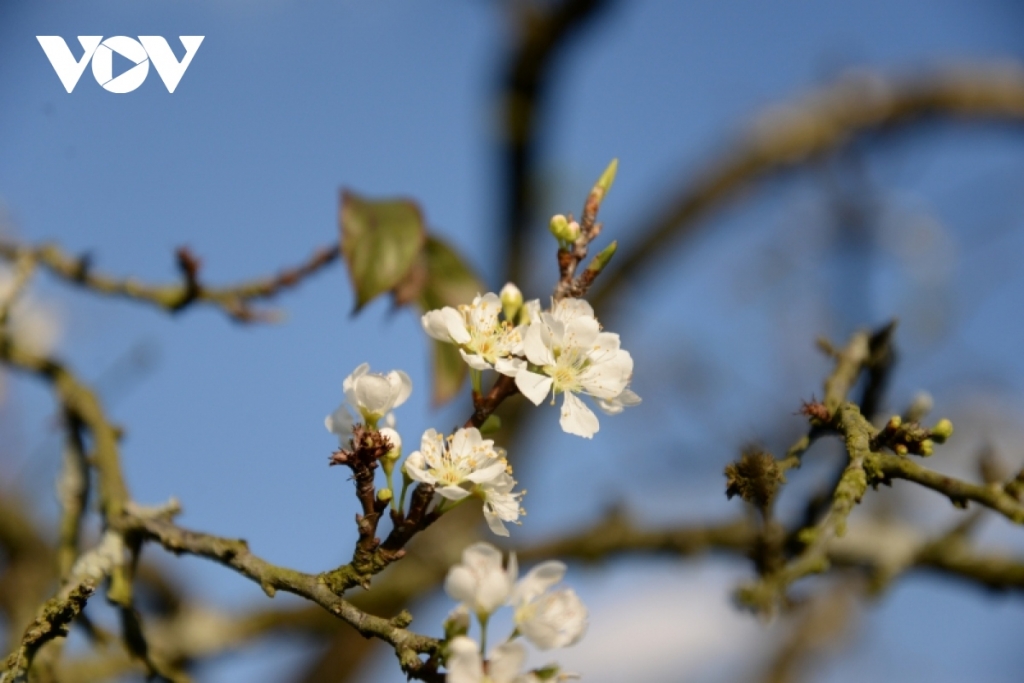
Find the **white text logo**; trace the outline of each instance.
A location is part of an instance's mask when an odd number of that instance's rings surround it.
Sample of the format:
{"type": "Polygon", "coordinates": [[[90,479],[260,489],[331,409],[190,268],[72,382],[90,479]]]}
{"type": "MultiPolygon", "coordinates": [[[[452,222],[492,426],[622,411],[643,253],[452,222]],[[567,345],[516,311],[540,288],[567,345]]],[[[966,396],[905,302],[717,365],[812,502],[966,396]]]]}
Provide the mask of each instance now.
{"type": "Polygon", "coordinates": [[[63,38],[56,36],[36,36],[39,42],[67,92],[71,94],[91,59],[93,76],[105,90],[115,93],[125,93],[133,91],[143,83],[148,76],[150,61],[169,92],[173,93],[203,40],[205,36],[178,36],[185,50],[185,55],[179,63],[164,37],[158,36],[139,36],[137,40],[124,36],[115,36],[104,39],[100,36],[77,36],[84,52],[80,60],[76,60],[63,38]],[[113,56],[114,52],[135,64],[114,78],[113,73],[113,56]]]}

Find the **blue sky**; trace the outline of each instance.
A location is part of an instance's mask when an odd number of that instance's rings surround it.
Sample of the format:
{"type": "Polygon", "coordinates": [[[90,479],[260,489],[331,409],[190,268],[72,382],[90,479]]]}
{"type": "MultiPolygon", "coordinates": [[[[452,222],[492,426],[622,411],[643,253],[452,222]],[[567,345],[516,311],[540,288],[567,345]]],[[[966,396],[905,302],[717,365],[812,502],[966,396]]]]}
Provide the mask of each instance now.
{"type": "MultiPolygon", "coordinates": [[[[500,286],[493,234],[497,224],[495,82],[509,35],[504,5],[496,2],[294,2],[275,0],[6,2],[0,4],[0,201],[5,229],[28,241],[55,240],[72,252],[90,251],[98,268],[155,282],[175,278],[173,248],[186,244],[202,257],[207,278],[224,283],[274,271],[335,238],[338,189],[418,199],[433,230],[451,239],[494,287],[500,286]],[[36,37],[94,35],[164,35],[182,56],[175,35],[207,36],[173,95],[154,74],[133,94],[108,94],[86,73],[72,94],[64,92],[36,37]]],[[[599,438],[586,443],[557,431],[555,410],[547,410],[525,443],[532,455],[521,474],[530,493],[524,539],[583,524],[612,500],[623,499],[642,517],[658,521],[717,518],[737,509],[722,497],[720,471],[741,443],[755,438],[781,444],[799,428],[791,412],[817,388],[828,364],[811,351],[813,339],[900,316],[904,358],[891,395],[900,407],[920,388],[932,391],[938,408],[969,421],[984,406],[1001,419],[977,436],[1005,443],[1011,461],[1024,390],[1023,330],[1015,312],[1024,287],[1016,262],[1024,244],[1023,141],[1009,132],[940,125],[865,154],[881,208],[879,255],[855,314],[828,312],[844,300],[822,182],[809,174],[771,184],[710,219],[702,235],[631,287],[631,303],[613,323],[637,361],[636,388],[648,401],[632,414],[603,421],[599,438]],[[622,477],[622,455],[639,428],[653,436],[634,464],[640,476],[622,477]],[[564,496],[567,482],[579,482],[582,495],[564,496]]],[[[110,389],[110,410],[127,431],[123,463],[135,499],[152,503],[177,495],[186,507],[181,523],[212,532],[246,537],[259,555],[309,572],[345,560],[354,539],[349,483],[324,463],[335,442],[320,423],[340,399],[340,382],[358,363],[409,371],[417,390],[398,416],[407,443],[429,426],[454,423],[465,404],[439,413],[429,410],[426,348],[414,316],[377,303],[351,318],[352,291],[337,266],[281,299],[286,322],[272,327],[238,327],[211,310],[195,310],[173,319],[138,305],[89,297],[44,278],[38,292],[63,310],[62,353],[85,378],[99,379],[135,348],[155,359],[146,371],[110,389]]],[[[620,158],[620,175],[602,213],[608,237],[630,241],[627,229],[730,141],[766,105],[795,97],[855,66],[901,75],[961,62],[1018,60],[1024,16],[1013,2],[740,0],[728,3],[621,2],[569,49],[557,67],[545,116],[541,169],[548,212],[577,211],[585,190],[612,156],[620,158]]],[[[1009,681],[1021,662],[1004,634],[1020,616],[1020,599],[981,597],[934,580],[901,587],[868,612],[865,633],[822,681],[855,681],[885,665],[901,680],[966,681],[981,668],[988,681],[1009,681]],[[893,655],[894,640],[937,663],[925,672],[918,658],[893,655]],[[973,655],[951,654],[954,641],[976,648],[973,655]]],[[[631,562],[569,577],[594,604],[594,623],[630,607],[623,596],[637,580],[682,597],[699,581],[715,587],[713,605],[667,629],[703,619],[761,643],[772,636],[729,612],[728,589],[744,567],[631,562]]],[[[46,435],[50,398],[33,382],[17,381],[5,434],[18,446],[0,460],[0,471],[40,493],[42,514],[52,514],[51,483],[59,458],[56,440],[46,435]]],[[[225,660],[200,672],[200,681],[281,680],[297,655],[274,649],[225,660]]],[[[212,564],[177,561],[199,594],[232,607],[260,599],[259,589],[212,564]]],[[[549,244],[538,223],[537,288],[528,295],[544,295],[554,278],[549,244]]],[[[429,631],[449,605],[444,599],[425,607],[416,624],[429,631]]],[[[374,668],[374,680],[397,680],[397,667],[387,658],[374,668]]],[[[694,681],[722,679],[707,662],[693,665],[694,681]]],[[[575,667],[599,682],[582,651],[575,667]]],[[[990,535],[1006,545],[1015,539],[997,526],[990,535]]],[[[651,680],[675,680],[651,662],[651,680]]]]}

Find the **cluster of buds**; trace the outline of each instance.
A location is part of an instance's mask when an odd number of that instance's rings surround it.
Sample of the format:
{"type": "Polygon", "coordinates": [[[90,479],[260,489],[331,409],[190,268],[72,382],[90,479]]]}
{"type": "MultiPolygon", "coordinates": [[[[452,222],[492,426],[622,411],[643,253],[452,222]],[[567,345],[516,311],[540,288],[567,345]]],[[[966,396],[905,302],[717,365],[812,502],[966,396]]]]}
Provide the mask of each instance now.
{"type": "Polygon", "coordinates": [[[884,447],[889,449],[898,455],[912,454],[926,457],[932,455],[936,443],[942,444],[953,434],[953,424],[947,419],[941,419],[931,428],[926,428],[914,421],[904,422],[900,416],[896,415],[890,418],[882,429],[873,438],[871,444],[872,450],[878,450],[884,447]]]}
{"type": "Polygon", "coordinates": [[[524,672],[526,649],[519,636],[542,651],[575,645],[583,636],[587,626],[587,609],[571,588],[554,588],[564,577],[566,567],[562,562],[551,561],[540,564],[517,581],[518,568],[515,553],[510,555],[507,566],[503,566],[501,551],[489,544],[477,543],[464,550],[461,563],[451,568],[445,582],[446,593],[460,603],[445,623],[447,650],[447,683],[538,683],[542,681],[559,681],[577,677],[553,665],[524,672]],[[487,628],[491,615],[505,605],[513,609],[514,631],[506,641],[493,649],[485,662],[487,628]],[[480,642],[469,636],[472,614],[480,625],[480,642]]]}

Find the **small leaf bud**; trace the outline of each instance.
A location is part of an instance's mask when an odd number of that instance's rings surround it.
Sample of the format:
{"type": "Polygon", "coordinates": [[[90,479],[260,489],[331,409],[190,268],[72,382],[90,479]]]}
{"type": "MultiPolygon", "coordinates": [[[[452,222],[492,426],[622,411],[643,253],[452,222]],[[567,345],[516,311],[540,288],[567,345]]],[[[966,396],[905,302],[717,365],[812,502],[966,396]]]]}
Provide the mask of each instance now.
{"type": "Polygon", "coordinates": [[[613,184],[617,173],[618,159],[616,158],[611,161],[602,174],[592,190],[593,193],[599,193],[600,199],[606,196],[613,184]]]}
{"type": "Polygon", "coordinates": [[[953,425],[950,420],[943,418],[938,421],[931,430],[931,436],[937,443],[943,443],[951,437],[953,433],[953,425]]]}
{"type": "Polygon", "coordinates": [[[504,316],[507,321],[514,321],[519,311],[523,304],[523,297],[522,293],[514,283],[509,282],[500,290],[500,299],[502,303],[504,316]]]}
{"type": "Polygon", "coordinates": [[[588,265],[587,269],[596,273],[600,273],[610,261],[617,251],[617,241],[614,241],[610,244],[598,254],[595,257],[592,262],[588,265]]]}

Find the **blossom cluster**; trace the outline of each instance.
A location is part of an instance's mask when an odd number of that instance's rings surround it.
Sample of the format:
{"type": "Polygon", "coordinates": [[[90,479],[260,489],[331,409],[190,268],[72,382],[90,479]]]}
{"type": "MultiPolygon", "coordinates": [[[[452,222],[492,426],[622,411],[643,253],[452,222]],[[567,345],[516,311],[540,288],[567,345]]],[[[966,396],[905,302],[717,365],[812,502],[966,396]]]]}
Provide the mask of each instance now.
{"type": "Polygon", "coordinates": [[[502,567],[502,555],[498,549],[488,543],[478,543],[465,548],[461,563],[451,568],[445,582],[445,591],[460,604],[448,619],[449,651],[446,665],[448,683],[537,683],[541,681],[562,680],[576,676],[562,672],[554,665],[527,672],[522,671],[527,652],[519,636],[541,650],[571,646],[583,638],[587,625],[587,609],[571,588],[552,589],[562,580],[567,566],[557,561],[543,562],[517,581],[518,568],[515,553],[511,554],[506,567],[502,567]],[[492,650],[485,666],[483,655],[487,626],[491,615],[502,606],[512,606],[515,629],[509,639],[492,650]],[[480,644],[468,636],[470,614],[476,616],[481,630],[480,644]]]}
{"type": "Polygon", "coordinates": [[[355,369],[343,382],[345,401],[325,419],[325,427],[343,440],[350,437],[357,420],[375,430],[382,419],[387,426],[378,431],[388,439],[392,449],[383,462],[383,468],[388,479],[387,489],[396,509],[400,510],[406,489],[413,481],[433,486],[435,493],[434,510],[442,514],[469,497],[482,498],[484,516],[491,530],[497,535],[509,536],[504,522],[517,523],[522,511],[519,504],[524,492],[514,492],[515,483],[503,449],[495,447],[494,442],[484,438],[477,428],[462,428],[447,437],[430,428],[422,436],[419,449],[408,456],[400,469],[403,479],[402,494],[395,498],[392,474],[396,462],[401,456],[402,439],[394,428],[395,420],[393,410],[408,400],[412,390],[411,380],[405,372],[393,370],[385,374],[371,372],[368,364],[364,363],[355,369]]]}
{"type": "Polygon", "coordinates": [[[619,334],[603,331],[590,305],[582,299],[566,298],[552,301],[550,308],[542,311],[539,300],[523,303],[519,289],[509,282],[499,296],[493,293],[475,297],[471,304],[429,311],[422,318],[423,328],[431,338],[457,345],[461,355],[474,372],[490,369],[515,379],[516,387],[537,406],[550,395],[553,403],[558,393],[564,396],[560,414],[560,426],[568,433],[591,439],[600,427],[597,416],[577,395],[583,393],[596,399],[599,408],[612,416],[640,402],[639,396],[629,388],[633,367],[632,356],[620,346],[619,334]]]}

